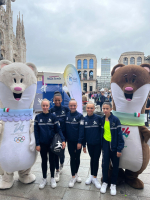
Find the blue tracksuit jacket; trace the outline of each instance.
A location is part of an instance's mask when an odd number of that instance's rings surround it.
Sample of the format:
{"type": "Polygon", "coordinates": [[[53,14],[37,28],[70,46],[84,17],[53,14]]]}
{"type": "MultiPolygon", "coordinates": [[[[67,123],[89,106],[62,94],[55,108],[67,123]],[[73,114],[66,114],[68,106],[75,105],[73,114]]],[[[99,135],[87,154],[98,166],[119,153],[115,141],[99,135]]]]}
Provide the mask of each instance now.
{"type": "Polygon", "coordinates": [[[66,119],[66,115],[69,111],[69,108],[62,106],[59,107],[55,106],[54,107],[50,109],[50,112],[54,114],[54,116],[55,114],[57,118],[60,123],[60,126],[63,134],[66,139],[66,130],[65,125],[66,125],[65,121],[66,119]]]}
{"type": "MultiPolygon", "coordinates": [[[[121,152],[124,147],[124,140],[122,135],[121,124],[118,118],[111,113],[110,117],[108,118],[110,123],[111,137],[111,144],[110,142],[111,150],[114,151],[121,152]]],[[[104,129],[105,120],[105,116],[103,116],[102,119],[101,129],[102,135],[101,133],[102,139],[101,137],[101,142],[103,141],[104,129]]]]}
{"type": "Polygon", "coordinates": [[[84,137],[84,119],[82,114],[77,111],[76,111],[73,113],[72,113],[69,111],[66,116],[66,131],[67,141],[70,141],[77,142],[81,144],[82,144],[84,137]]]}
{"type": "Polygon", "coordinates": [[[36,114],[34,125],[34,131],[36,143],[36,146],[40,146],[41,142],[43,144],[50,144],[55,133],[59,133],[61,137],[62,141],[65,141],[65,139],[63,135],[59,125],[59,121],[57,120],[56,116],[50,113],[44,114],[45,113],[41,113],[37,115],[36,114]]]}
{"type": "Polygon", "coordinates": [[[86,143],[92,145],[100,144],[101,146],[101,117],[95,114],[91,115],[93,116],[89,116],[87,115],[84,119],[84,134],[83,147],[87,146],[86,145],[86,143]]]}

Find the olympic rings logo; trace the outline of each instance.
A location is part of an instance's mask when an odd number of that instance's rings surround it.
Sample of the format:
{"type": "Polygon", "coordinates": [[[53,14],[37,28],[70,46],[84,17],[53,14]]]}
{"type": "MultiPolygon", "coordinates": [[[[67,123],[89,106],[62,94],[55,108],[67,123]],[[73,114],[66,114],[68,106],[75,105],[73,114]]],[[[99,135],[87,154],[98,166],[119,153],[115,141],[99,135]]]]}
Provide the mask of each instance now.
{"type": "Polygon", "coordinates": [[[25,138],[24,136],[22,137],[17,137],[19,138],[15,137],[14,140],[17,144],[18,143],[22,142],[20,143],[24,142],[25,138]]]}

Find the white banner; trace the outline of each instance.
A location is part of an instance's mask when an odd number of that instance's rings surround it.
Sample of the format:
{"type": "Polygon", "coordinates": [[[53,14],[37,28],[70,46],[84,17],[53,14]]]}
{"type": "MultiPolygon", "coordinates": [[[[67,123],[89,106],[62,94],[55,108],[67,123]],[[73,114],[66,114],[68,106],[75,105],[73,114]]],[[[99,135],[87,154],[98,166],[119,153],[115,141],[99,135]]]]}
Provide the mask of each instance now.
{"type": "Polygon", "coordinates": [[[78,112],[82,113],[82,96],[81,85],[79,76],[77,71],[75,67],[71,64],[70,64],[68,65],[67,65],[64,72],[64,76],[65,82],[69,91],[69,92],[71,96],[71,98],[72,98],[76,100],[78,105],[77,110],[78,112]]]}
{"type": "Polygon", "coordinates": [[[64,84],[64,79],[63,74],[59,73],[54,73],[44,72],[44,84],[64,84]]]}

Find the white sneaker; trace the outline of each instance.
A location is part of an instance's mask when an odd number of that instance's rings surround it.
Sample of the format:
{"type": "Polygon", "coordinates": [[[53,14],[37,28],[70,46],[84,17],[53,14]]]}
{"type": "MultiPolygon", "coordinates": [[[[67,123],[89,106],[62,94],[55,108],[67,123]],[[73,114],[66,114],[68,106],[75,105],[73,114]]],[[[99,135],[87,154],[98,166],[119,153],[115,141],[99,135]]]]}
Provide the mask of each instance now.
{"type": "Polygon", "coordinates": [[[56,178],[51,178],[51,186],[52,188],[56,188],[57,186],[55,179],[56,178]]]}
{"type": "Polygon", "coordinates": [[[93,185],[94,184],[97,189],[100,189],[101,187],[101,185],[97,179],[98,178],[93,178],[92,181],[93,185]]]}
{"type": "Polygon", "coordinates": [[[80,183],[82,182],[81,178],[77,173],[76,176],[76,180],[79,184],[80,183]]]}
{"type": "Polygon", "coordinates": [[[76,176],[75,178],[71,178],[70,183],[69,181],[69,186],[70,188],[74,187],[74,185],[76,181],[76,176]]]}
{"type": "Polygon", "coordinates": [[[60,172],[58,170],[55,175],[55,181],[58,182],[59,182],[60,178],[60,172]]]}
{"type": "Polygon", "coordinates": [[[39,189],[43,189],[47,183],[47,179],[44,179],[43,177],[42,181],[39,186],[39,189]]]}
{"type": "Polygon", "coordinates": [[[106,191],[108,184],[104,182],[102,183],[104,184],[102,184],[100,192],[104,194],[105,192],[106,194],[106,191]]]}
{"type": "Polygon", "coordinates": [[[63,168],[63,164],[60,164],[60,169],[59,167],[60,173],[62,173],[63,168]]]}
{"type": "Polygon", "coordinates": [[[111,183],[110,190],[110,194],[112,195],[116,195],[117,191],[116,193],[116,185],[112,184],[111,183]]]}
{"type": "Polygon", "coordinates": [[[86,181],[85,184],[87,185],[91,184],[93,177],[91,174],[86,181]]]}

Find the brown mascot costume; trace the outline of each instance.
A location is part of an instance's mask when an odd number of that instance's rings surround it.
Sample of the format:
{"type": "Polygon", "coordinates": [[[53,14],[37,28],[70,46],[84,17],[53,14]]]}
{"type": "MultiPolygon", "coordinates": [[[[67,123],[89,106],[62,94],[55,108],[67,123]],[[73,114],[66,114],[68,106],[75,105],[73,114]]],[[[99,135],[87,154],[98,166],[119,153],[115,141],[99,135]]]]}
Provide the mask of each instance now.
{"type": "Polygon", "coordinates": [[[138,189],[144,188],[144,184],[138,177],[146,168],[149,162],[149,147],[147,143],[150,138],[150,132],[145,126],[145,108],[150,88],[150,64],[141,64],[140,66],[134,65],[129,65],[117,64],[113,69],[111,75],[112,75],[111,82],[112,101],[113,109],[112,113],[120,119],[125,144],[120,161],[119,167],[121,172],[118,174],[123,174],[126,183],[132,187],[138,189]]]}

